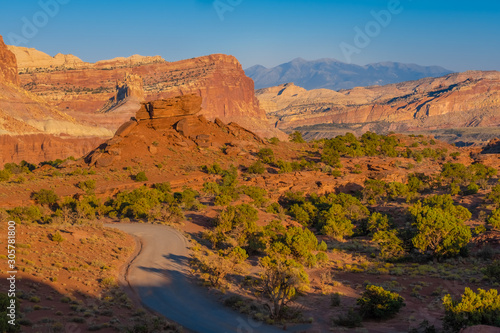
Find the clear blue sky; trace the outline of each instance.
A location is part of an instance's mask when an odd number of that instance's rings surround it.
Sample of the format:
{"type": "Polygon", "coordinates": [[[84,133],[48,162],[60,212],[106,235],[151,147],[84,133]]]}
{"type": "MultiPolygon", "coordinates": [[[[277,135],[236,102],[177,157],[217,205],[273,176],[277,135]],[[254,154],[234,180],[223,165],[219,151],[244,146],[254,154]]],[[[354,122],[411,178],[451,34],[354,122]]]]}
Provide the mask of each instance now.
{"type": "MultiPolygon", "coordinates": [[[[38,0],[8,1],[0,0],[0,32],[8,44],[14,34],[23,38],[22,46],[34,47],[51,55],[58,53],[70,53],[90,62],[119,56],[142,55],[162,55],[168,62],[215,53],[236,55],[245,68],[258,64],[270,67],[300,57],[307,59],[330,58],[347,61],[340,47],[342,42],[354,46],[355,27],[362,29],[373,19],[371,12],[385,10],[393,0],[354,1],[316,0],[307,1],[287,0],[217,0],[233,10],[224,11],[222,21],[211,0],[160,0],[156,1],[76,0],[40,0],[44,2],[56,1],[65,2],[53,17],[40,15],[41,7],[38,0]],[[32,24],[38,18],[39,30],[23,35],[23,18],[32,24]]],[[[361,48],[352,57],[352,63],[363,64],[384,61],[394,61],[427,65],[439,65],[458,71],[473,69],[500,70],[500,3],[495,1],[400,0],[399,14],[391,14],[391,22],[377,31],[368,46],[361,48]]]]}

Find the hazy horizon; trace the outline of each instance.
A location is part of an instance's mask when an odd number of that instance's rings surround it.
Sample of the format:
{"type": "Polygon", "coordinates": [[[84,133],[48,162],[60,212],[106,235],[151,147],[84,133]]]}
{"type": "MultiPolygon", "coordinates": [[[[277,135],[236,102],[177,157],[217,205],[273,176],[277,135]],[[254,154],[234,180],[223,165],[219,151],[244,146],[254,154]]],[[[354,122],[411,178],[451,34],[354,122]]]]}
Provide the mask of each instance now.
{"type": "Polygon", "coordinates": [[[89,62],[136,54],[152,56],[159,55],[171,62],[216,53],[230,54],[236,57],[245,69],[258,64],[270,68],[299,57],[309,60],[332,58],[339,61],[361,65],[390,61],[428,66],[440,66],[453,71],[480,70],[500,70],[498,59],[500,47],[496,34],[500,29],[500,4],[487,1],[466,2],[393,0],[377,1],[311,1],[189,0],[181,2],[165,1],[147,1],[142,4],[112,0],[105,3],[94,1],[78,2],[74,0],[42,0],[3,4],[4,14],[0,23],[0,32],[6,43],[37,49],[53,56],[58,53],[71,54],[89,62]]]}

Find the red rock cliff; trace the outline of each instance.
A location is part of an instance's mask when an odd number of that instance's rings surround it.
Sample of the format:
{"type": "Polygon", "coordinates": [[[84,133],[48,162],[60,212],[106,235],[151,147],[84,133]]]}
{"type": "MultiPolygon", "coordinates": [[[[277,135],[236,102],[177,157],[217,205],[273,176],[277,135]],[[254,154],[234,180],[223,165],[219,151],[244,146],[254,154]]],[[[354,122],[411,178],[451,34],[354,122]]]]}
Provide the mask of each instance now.
{"type": "MultiPolygon", "coordinates": [[[[95,119],[99,123],[99,117],[94,117],[96,111],[109,104],[116,94],[116,82],[122,82],[128,75],[140,76],[143,80],[144,98],[141,100],[150,101],[194,93],[203,98],[201,114],[210,120],[218,118],[225,122],[235,122],[263,136],[275,136],[281,133],[269,125],[267,116],[255,96],[253,80],[246,76],[239,62],[232,56],[217,54],[175,62],[161,62],[128,66],[118,66],[103,70],[99,68],[78,69],[68,70],[40,69],[37,73],[21,74],[21,82],[27,89],[45,98],[52,104],[66,110],[77,119],[95,119]]],[[[125,107],[125,100],[114,109],[105,109],[110,113],[115,112],[115,121],[103,120],[102,124],[113,130],[117,129],[122,123],[135,114],[140,106],[137,102],[133,107],[125,107]]]]}
{"type": "Polygon", "coordinates": [[[4,43],[2,35],[0,37],[0,83],[11,83],[17,85],[20,83],[17,68],[17,64],[15,55],[7,49],[7,47],[4,43]]]}

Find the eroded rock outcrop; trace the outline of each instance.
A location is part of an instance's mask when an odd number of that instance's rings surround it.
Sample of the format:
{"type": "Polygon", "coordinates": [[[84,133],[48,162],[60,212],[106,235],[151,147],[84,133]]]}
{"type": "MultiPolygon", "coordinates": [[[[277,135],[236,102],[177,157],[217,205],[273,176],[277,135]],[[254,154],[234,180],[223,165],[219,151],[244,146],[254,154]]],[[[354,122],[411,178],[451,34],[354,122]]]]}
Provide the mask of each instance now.
{"type": "Polygon", "coordinates": [[[214,122],[208,120],[201,112],[202,98],[195,94],[190,94],[146,103],[142,104],[135,117],[121,126],[116,132],[114,137],[86,156],[85,160],[89,165],[99,167],[107,167],[119,164],[127,165],[133,161],[139,159],[144,162],[157,156],[168,155],[168,149],[178,149],[211,148],[219,150],[223,146],[239,148],[238,155],[250,148],[265,144],[260,137],[235,123],[231,123],[227,125],[217,118],[214,122]]]}

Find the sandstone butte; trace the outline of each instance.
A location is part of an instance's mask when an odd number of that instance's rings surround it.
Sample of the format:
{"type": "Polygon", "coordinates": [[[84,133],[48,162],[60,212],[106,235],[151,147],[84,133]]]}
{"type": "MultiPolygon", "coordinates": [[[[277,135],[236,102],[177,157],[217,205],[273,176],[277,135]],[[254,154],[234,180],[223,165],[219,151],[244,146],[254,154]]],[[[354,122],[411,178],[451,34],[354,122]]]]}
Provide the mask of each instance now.
{"type": "Polygon", "coordinates": [[[19,162],[24,159],[33,162],[38,162],[71,155],[78,156],[87,152],[100,142],[111,134],[108,129],[85,126],[38,96],[27,91],[20,86],[20,81],[17,71],[16,56],[6,47],[0,35],[0,165],[9,162],[19,162]],[[78,140],[75,136],[82,136],[78,140]]]}
{"type": "Polygon", "coordinates": [[[336,91],[324,89],[312,90],[308,91],[291,83],[274,87],[258,90],[256,94],[261,104],[278,128],[286,130],[309,126],[308,131],[315,132],[314,126],[329,124],[339,127],[344,126],[350,129],[359,128],[363,131],[371,130],[400,132],[473,127],[497,127],[500,123],[500,72],[469,71],[462,73],[451,74],[440,78],[428,78],[404,83],[336,91]]]}
{"type": "MultiPolygon", "coordinates": [[[[23,87],[33,93],[45,99],[49,104],[62,109],[68,114],[79,120],[105,127],[113,131],[134,116],[140,107],[141,102],[163,99],[193,93],[202,97],[202,109],[199,113],[211,121],[217,118],[226,123],[235,122],[264,137],[276,136],[284,138],[284,134],[269,124],[269,120],[264,110],[260,106],[255,94],[253,80],[246,76],[239,62],[233,56],[217,54],[175,62],[168,62],[156,57],[133,61],[128,58],[117,59],[90,64],[85,63],[82,68],[77,68],[60,65],[63,56],[53,57],[54,64],[50,65],[50,56],[41,54],[42,52],[15,47],[9,47],[19,58],[26,57],[26,51],[32,55],[23,63],[29,70],[21,71],[20,78],[23,87]],[[45,66],[36,64],[36,59],[42,59],[45,66]]],[[[70,60],[74,57],[64,56],[70,60]]]]}
{"type": "Polygon", "coordinates": [[[195,94],[190,94],[141,104],[140,109],[130,121],[123,123],[112,138],[84,157],[83,161],[89,166],[102,167],[130,166],[133,161],[140,161],[143,165],[153,164],[156,159],[169,154],[170,149],[190,150],[196,147],[219,150],[224,145],[226,155],[243,156],[247,151],[256,150],[259,145],[266,144],[260,137],[235,123],[231,123],[227,125],[217,118],[212,122],[202,115],[202,97],[195,94]]]}

